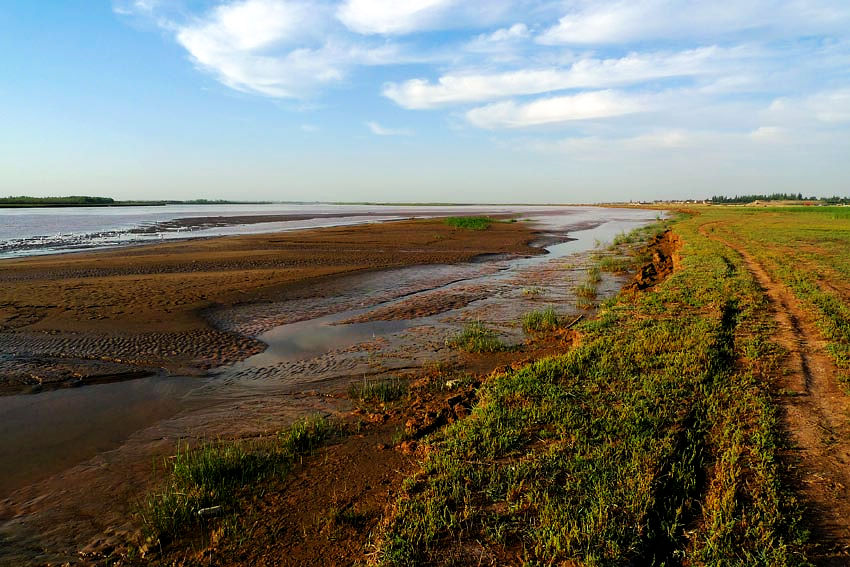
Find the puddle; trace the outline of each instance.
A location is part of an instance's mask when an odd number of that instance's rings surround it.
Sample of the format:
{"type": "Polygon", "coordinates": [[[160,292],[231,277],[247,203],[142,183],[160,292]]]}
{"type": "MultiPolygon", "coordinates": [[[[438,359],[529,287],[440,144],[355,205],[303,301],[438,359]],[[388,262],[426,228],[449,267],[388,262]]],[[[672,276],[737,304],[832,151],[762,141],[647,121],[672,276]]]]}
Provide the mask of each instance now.
{"type": "Polygon", "coordinates": [[[333,324],[359,313],[351,311],[281,326],[259,336],[259,340],[269,345],[266,350],[234,366],[236,368],[263,366],[284,361],[301,360],[312,358],[331,351],[348,347],[405,330],[414,324],[411,320],[389,321],[379,321],[341,325],[333,324]]]}

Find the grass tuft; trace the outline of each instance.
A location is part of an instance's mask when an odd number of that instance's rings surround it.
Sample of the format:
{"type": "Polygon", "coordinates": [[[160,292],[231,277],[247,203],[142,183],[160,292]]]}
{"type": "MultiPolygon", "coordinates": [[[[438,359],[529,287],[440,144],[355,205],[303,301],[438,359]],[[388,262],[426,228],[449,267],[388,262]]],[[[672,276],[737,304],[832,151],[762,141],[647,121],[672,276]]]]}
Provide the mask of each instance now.
{"type": "Polygon", "coordinates": [[[457,228],[469,230],[485,230],[489,228],[492,223],[497,222],[493,218],[485,216],[462,216],[458,217],[448,217],[443,220],[448,225],[457,228]]]}
{"type": "Polygon", "coordinates": [[[208,522],[208,518],[225,516],[238,512],[238,495],[255,483],[269,477],[286,475],[298,457],[310,453],[325,440],[341,432],[341,425],[318,416],[300,420],[274,437],[267,439],[208,442],[194,448],[178,445],[176,454],[163,462],[167,477],[162,487],[151,493],[142,504],[140,512],[146,540],[166,544],[192,528],[201,528],[208,522]]]}
{"type": "Polygon", "coordinates": [[[386,403],[398,400],[404,397],[408,391],[408,384],[397,377],[393,377],[386,379],[370,380],[365,378],[361,381],[355,382],[349,388],[349,398],[363,402],[377,402],[386,403]]]}
{"type": "Polygon", "coordinates": [[[556,311],[551,306],[542,310],[535,310],[525,314],[522,319],[523,330],[528,333],[535,332],[541,332],[552,331],[561,326],[562,322],[556,311]]]}
{"type": "Polygon", "coordinates": [[[500,340],[496,332],[488,328],[478,320],[470,323],[460,332],[446,339],[446,345],[450,347],[472,353],[489,353],[507,350],[508,347],[500,340]]]}

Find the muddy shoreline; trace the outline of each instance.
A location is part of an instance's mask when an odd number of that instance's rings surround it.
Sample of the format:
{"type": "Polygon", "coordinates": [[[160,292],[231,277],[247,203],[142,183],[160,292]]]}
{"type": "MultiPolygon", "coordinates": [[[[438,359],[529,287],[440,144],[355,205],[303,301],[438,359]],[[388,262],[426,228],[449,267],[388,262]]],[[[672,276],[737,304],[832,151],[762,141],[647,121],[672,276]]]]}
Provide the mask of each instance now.
{"type": "Polygon", "coordinates": [[[466,262],[485,255],[514,256],[540,254],[542,249],[529,246],[536,234],[526,223],[496,223],[488,231],[465,231],[431,220],[317,229],[286,233],[215,238],[66,255],[0,261],[0,369],[0,396],[160,373],[200,375],[215,367],[236,362],[262,351],[265,346],[247,333],[222,329],[213,323],[216,313],[237,306],[259,304],[305,293],[344,274],[399,268],[405,266],[466,262]]]}
{"type": "MultiPolygon", "coordinates": [[[[66,454],[53,456],[52,462],[15,481],[20,486],[0,501],[0,565],[42,564],[48,561],[77,561],[83,547],[97,556],[131,537],[137,528],[133,505],[152,482],[151,463],[173,452],[176,441],[192,444],[210,438],[236,438],[270,434],[309,412],[336,416],[352,409],[345,393],[353,380],[409,373],[426,364],[450,364],[458,354],[445,346],[445,337],[471,319],[491,322],[508,343],[520,345],[526,339],[518,320],[528,310],[552,306],[566,315],[578,314],[572,290],[582,281],[593,244],[652,219],[635,215],[569,223],[549,226],[520,223],[496,223],[492,234],[454,234],[438,221],[415,221],[239,238],[222,248],[203,249],[215,241],[191,242],[195,260],[206,252],[205,262],[221,261],[220,250],[233,250],[248,263],[258,260],[239,248],[246,240],[266,254],[256,239],[275,240],[275,254],[289,255],[293,247],[320,273],[309,278],[239,291],[244,279],[226,300],[191,307],[192,320],[169,314],[171,328],[199,322],[229,336],[247,337],[263,347],[241,362],[199,369],[212,377],[167,378],[162,370],[152,377],[25,396],[11,396],[9,400],[51,401],[54,406],[96,417],[97,430],[74,431],[73,422],[51,421],[56,429],[89,441],[85,447],[62,441],[66,454]],[[377,259],[374,266],[332,264],[327,248],[365,260],[377,259]],[[556,238],[547,255],[529,245],[547,234],[556,238]],[[103,423],[115,431],[113,435],[103,438],[103,423]],[[473,262],[482,254],[495,254],[487,261],[473,262]]],[[[114,254],[94,253],[89,257],[107,257],[109,261],[95,263],[98,274],[90,278],[119,283],[129,275],[104,275],[104,270],[121,268],[123,262],[139,264],[139,273],[130,275],[136,288],[152,281],[140,273],[161,261],[165,251],[142,246],[130,259],[114,259],[114,254]]],[[[24,270],[48,280],[52,272],[72,281],[91,266],[91,261],[53,266],[49,258],[35,258],[24,270]]],[[[486,372],[511,360],[488,356],[469,361],[471,371],[486,372]]],[[[600,286],[600,298],[616,292],[623,282],[607,277],[600,286]]],[[[161,323],[149,312],[131,324],[155,329],[161,323]]],[[[197,266],[189,262],[184,271],[166,272],[158,277],[167,280],[173,272],[191,280],[197,266]]],[[[226,276],[243,269],[209,270],[206,264],[200,275],[226,276]]],[[[51,320],[59,330],[46,337],[67,336],[62,317],[51,320]]],[[[61,256],[61,261],[79,259],[83,254],[61,256]]],[[[253,273],[253,281],[269,282],[253,273]]],[[[83,321],[84,333],[94,333],[83,321]]],[[[175,244],[163,245],[170,254],[175,244]]]]}

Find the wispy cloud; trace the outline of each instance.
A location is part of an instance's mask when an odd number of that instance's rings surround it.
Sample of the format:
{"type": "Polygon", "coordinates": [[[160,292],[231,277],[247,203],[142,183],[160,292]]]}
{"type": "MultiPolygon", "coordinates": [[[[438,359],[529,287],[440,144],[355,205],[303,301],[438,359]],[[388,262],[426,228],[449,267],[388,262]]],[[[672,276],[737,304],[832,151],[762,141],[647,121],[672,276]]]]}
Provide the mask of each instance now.
{"type": "Polygon", "coordinates": [[[387,128],[374,121],[370,121],[365,123],[366,125],[372,133],[378,136],[413,136],[413,131],[409,129],[399,129],[387,128]]]}
{"type": "Polygon", "coordinates": [[[590,92],[567,96],[544,98],[525,104],[518,104],[513,101],[500,102],[469,110],[466,114],[467,120],[475,126],[488,129],[519,128],[552,124],[581,120],[604,118],[640,112],[648,109],[647,104],[638,97],[607,90],[590,92]]]}
{"type": "Polygon", "coordinates": [[[347,0],[338,7],[337,16],[349,29],[362,34],[401,34],[413,32],[433,27],[450,8],[459,3],[459,0],[347,0]]]}
{"type": "Polygon", "coordinates": [[[469,73],[444,75],[435,83],[422,79],[412,79],[400,84],[392,83],[385,85],[383,94],[404,108],[425,109],[444,105],[482,101],[513,96],[580,88],[601,88],[632,84],[656,79],[717,74],[737,63],[739,67],[747,48],[730,49],[710,46],[678,52],[631,53],[623,57],[606,59],[582,58],[566,68],[534,68],[484,74],[469,73]]]}
{"type": "Polygon", "coordinates": [[[732,36],[743,33],[771,37],[791,34],[800,35],[839,31],[850,25],[850,5],[841,0],[810,0],[806,1],[750,0],[722,3],[708,1],[696,2],[677,0],[599,0],[592,2],[575,2],[565,15],[538,38],[540,42],[546,44],[614,44],[656,39],[700,39],[732,36]]]}

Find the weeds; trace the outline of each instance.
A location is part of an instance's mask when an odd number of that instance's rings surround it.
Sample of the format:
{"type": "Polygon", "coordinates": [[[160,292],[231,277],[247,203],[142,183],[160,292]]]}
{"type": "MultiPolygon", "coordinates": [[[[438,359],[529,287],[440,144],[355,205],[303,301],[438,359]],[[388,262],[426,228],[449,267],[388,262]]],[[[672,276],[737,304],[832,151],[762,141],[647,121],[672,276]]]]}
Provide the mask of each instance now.
{"type": "Polygon", "coordinates": [[[229,515],[238,511],[237,496],[258,481],[276,476],[285,476],[299,456],[309,454],[325,440],[341,432],[341,425],[319,417],[302,419],[272,439],[208,442],[194,449],[180,444],[175,455],[165,460],[164,467],[167,477],[163,487],[149,495],[141,507],[140,513],[146,538],[150,541],[165,544],[192,528],[199,528],[206,524],[209,518],[229,515]]]}
{"type": "Polygon", "coordinates": [[[537,332],[552,331],[556,329],[562,325],[562,321],[552,306],[541,310],[535,310],[525,314],[522,319],[523,330],[527,333],[537,332]]]}
{"type": "Polygon", "coordinates": [[[484,324],[479,321],[475,321],[466,325],[462,331],[446,339],[446,345],[450,347],[472,353],[489,353],[507,350],[508,347],[501,341],[495,331],[487,328],[484,324]]]}
{"type": "Polygon", "coordinates": [[[633,262],[627,258],[607,255],[599,259],[598,266],[601,271],[619,274],[627,273],[633,269],[633,262]]]}
{"type": "Polygon", "coordinates": [[[592,300],[597,297],[597,292],[596,287],[592,284],[588,282],[578,285],[574,292],[577,297],[592,300]]]}
{"type": "Polygon", "coordinates": [[[469,230],[487,230],[493,222],[497,222],[493,218],[484,216],[461,216],[459,217],[448,217],[444,219],[444,222],[451,227],[469,230]]]}
{"type": "Polygon", "coordinates": [[[540,287],[531,287],[523,288],[522,294],[527,297],[535,297],[543,294],[544,290],[540,287]]]}
{"type": "Polygon", "coordinates": [[[396,377],[382,379],[370,380],[364,377],[362,381],[356,382],[350,385],[349,390],[349,398],[363,402],[382,403],[388,403],[401,399],[407,394],[408,388],[407,382],[403,381],[396,377]]]}

